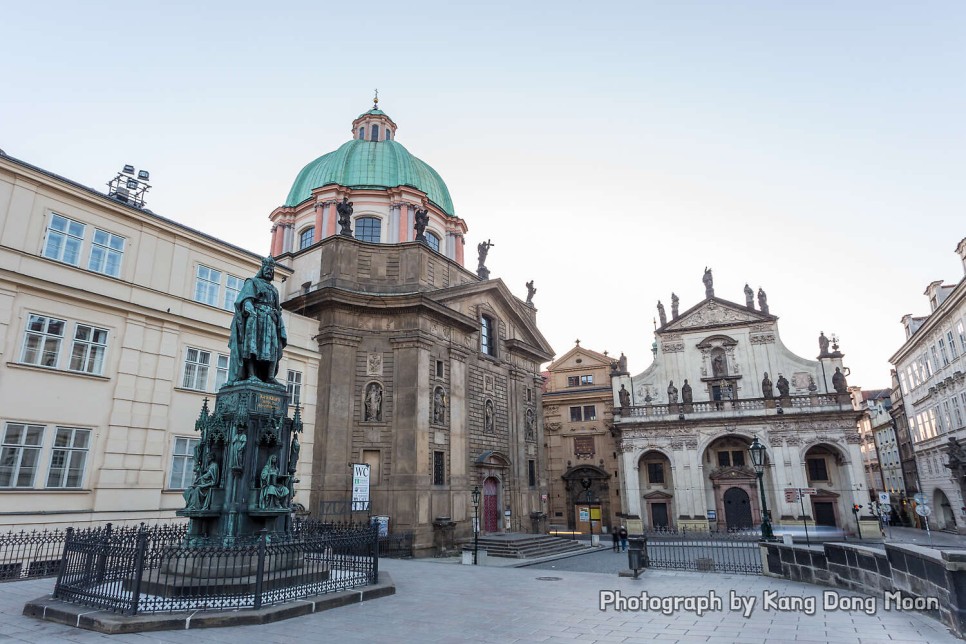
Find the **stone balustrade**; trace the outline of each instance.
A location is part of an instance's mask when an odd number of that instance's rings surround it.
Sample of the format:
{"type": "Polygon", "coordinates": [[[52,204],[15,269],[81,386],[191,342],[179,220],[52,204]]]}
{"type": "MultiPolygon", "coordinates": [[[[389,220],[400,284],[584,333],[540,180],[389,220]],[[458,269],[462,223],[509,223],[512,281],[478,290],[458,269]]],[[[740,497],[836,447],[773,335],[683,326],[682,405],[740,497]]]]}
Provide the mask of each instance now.
{"type": "Polygon", "coordinates": [[[791,396],[783,398],[745,398],[665,404],[650,404],[617,408],[615,412],[621,419],[664,420],[669,416],[674,417],[682,415],[759,415],[813,413],[817,411],[839,411],[852,409],[851,399],[848,394],[836,394],[814,394],[803,396],[791,396]]]}

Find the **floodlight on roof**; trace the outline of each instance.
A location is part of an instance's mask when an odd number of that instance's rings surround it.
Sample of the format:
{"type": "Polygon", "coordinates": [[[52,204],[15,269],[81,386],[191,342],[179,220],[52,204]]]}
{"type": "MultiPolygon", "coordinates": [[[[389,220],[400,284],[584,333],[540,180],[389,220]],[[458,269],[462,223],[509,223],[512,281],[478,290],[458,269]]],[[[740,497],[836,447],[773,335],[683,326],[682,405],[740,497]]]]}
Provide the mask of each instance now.
{"type": "Polygon", "coordinates": [[[114,197],[120,201],[127,202],[130,194],[128,189],[124,187],[118,187],[114,193],[114,197]]]}
{"type": "Polygon", "coordinates": [[[135,171],[135,169],[133,165],[127,165],[127,164],[123,166],[123,173],[131,175],[133,175],[135,171]]]}
{"type": "Polygon", "coordinates": [[[140,170],[138,173],[137,178],[140,180],[145,181],[149,180],[149,172],[145,170],[140,170]]]}
{"type": "Polygon", "coordinates": [[[126,184],[128,189],[136,190],[139,186],[139,182],[135,179],[131,178],[128,178],[126,184]]]}

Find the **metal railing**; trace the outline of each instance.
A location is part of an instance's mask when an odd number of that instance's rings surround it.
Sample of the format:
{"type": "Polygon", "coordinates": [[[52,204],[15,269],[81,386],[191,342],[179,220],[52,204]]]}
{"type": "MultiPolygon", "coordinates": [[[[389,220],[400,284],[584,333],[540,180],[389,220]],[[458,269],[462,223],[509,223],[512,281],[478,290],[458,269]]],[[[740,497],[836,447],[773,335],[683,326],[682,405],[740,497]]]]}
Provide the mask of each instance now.
{"type": "Polygon", "coordinates": [[[378,582],[378,544],[376,528],[367,525],[345,529],[309,531],[295,536],[261,533],[254,537],[233,540],[229,545],[216,544],[188,547],[177,529],[161,526],[150,528],[143,526],[135,530],[113,530],[109,525],[80,532],[68,529],[64,545],[63,560],[53,594],[55,598],[131,615],[146,612],[258,608],[309,596],[367,585],[378,582]]]}
{"type": "Polygon", "coordinates": [[[760,533],[756,530],[729,532],[679,532],[670,530],[648,531],[644,536],[644,554],[646,567],[694,571],[737,573],[744,574],[762,574],[762,566],[759,546],[760,533]]]}

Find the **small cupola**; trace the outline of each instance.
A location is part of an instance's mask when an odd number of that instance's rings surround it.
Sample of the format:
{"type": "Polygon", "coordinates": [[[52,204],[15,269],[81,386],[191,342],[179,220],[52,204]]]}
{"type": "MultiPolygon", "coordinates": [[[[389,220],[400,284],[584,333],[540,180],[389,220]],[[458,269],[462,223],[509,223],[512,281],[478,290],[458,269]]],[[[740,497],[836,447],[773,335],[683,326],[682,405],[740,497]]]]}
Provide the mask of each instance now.
{"type": "Polygon", "coordinates": [[[372,109],[362,114],[353,121],[352,125],[353,139],[375,142],[394,140],[397,127],[390,117],[379,109],[378,91],[376,92],[372,109]]]}

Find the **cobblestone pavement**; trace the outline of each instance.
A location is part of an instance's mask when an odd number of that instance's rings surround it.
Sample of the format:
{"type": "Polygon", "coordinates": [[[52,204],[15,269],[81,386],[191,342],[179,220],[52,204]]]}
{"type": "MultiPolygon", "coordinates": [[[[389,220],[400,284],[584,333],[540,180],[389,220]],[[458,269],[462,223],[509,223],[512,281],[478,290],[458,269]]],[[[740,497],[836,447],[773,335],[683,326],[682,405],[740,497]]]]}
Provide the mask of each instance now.
{"type": "MultiPolygon", "coordinates": [[[[260,644],[327,641],[343,643],[453,643],[462,642],[629,643],[660,642],[770,644],[793,642],[854,642],[864,644],[888,642],[931,643],[959,642],[936,620],[913,612],[885,611],[879,600],[872,615],[859,611],[823,611],[821,587],[758,576],[647,570],[640,579],[618,578],[616,574],[530,567],[520,568],[443,565],[428,561],[382,560],[379,564],[396,580],[397,595],[268,625],[108,636],[26,618],[20,614],[24,602],[51,591],[52,579],[0,584],[0,640],[14,642],[223,642],[260,644]],[[695,595],[707,597],[711,591],[723,600],[723,608],[702,614],[682,609],[667,615],[657,611],[600,611],[598,607],[600,590],[621,592],[626,597],[638,597],[643,590],[654,596],[695,595]],[[768,591],[779,597],[816,598],[816,612],[765,610],[761,604],[768,591]],[[757,600],[755,608],[747,618],[739,611],[729,610],[729,591],[757,600]]],[[[605,551],[561,561],[573,566],[582,558],[606,567],[627,555],[605,551]]]]}

